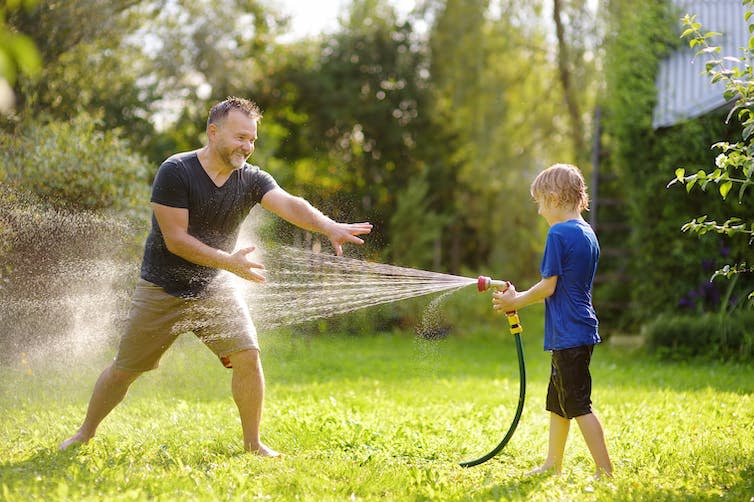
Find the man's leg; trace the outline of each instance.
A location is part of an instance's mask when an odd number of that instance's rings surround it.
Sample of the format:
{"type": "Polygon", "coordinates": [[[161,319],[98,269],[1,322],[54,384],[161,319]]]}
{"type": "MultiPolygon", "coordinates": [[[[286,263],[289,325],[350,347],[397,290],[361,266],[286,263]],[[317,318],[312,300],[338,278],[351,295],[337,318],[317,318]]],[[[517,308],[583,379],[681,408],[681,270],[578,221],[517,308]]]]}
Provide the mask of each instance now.
{"type": "Polygon", "coordinates": [[[603,474],[612,477],[613,467],[608,452],[604,436],[603,429],[596,415],[592,413],[583,416],[575,417],[589,450],[595,462],[596,470],[595,477],[599,479],[603,474]]]}
{"type": "Polygon", "coordinates": [[[64,450],[74,444],[85,443],[94,436],[97,428],[102,421],[122,400],[126,394],[129,387],[142,373],[120,370],[112,364],[102,372],[95,385],[89,404],[87,413],[84,421],[77,433],[59,445],[60,450],[64,450]]]}
{"type": "Polygon", "coordinates": [[[252,349],[235,352],[228,356],[232,365],[232,393],[240,414],[244,438],[244,445],[245,449],[263,456],[276,457],[281,454],[262,443],[260,439],[260,430],[265,382],[259,351],[252,349]]]}

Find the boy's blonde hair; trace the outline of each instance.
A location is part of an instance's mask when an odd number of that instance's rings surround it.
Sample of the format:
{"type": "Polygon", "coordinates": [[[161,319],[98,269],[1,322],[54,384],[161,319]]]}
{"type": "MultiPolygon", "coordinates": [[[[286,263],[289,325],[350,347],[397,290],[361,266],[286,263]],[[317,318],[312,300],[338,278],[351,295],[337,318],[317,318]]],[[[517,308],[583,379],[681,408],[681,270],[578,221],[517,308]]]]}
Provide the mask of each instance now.
{"type": "Polygon", "coordinates": [[[551,166],[540,173],[532,183],[530,190],[532,197],[537,201],[544,201],[557,207],[568,209],[574,209],[580,212],[589,209],[589,200],[586,190],[586,184],[580,170],[575,165],[558,163],[551,166]]]}

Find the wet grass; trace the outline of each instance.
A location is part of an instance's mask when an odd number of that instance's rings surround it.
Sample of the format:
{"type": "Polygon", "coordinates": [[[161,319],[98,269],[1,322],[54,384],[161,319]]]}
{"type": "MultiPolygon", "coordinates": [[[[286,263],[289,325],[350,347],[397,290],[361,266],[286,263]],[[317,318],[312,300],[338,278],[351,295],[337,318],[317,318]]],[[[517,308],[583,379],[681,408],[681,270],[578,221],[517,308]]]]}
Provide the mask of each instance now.
{"type": "Polygon", "coordinates": [[[483,455],[500,441],[512,418],[518,397],[518,372],[513,341],[501,331],[483,327],[456,328],[445,341],[422,342],[411,334],[302,336],[286,332],[269,333],[262,339],[268,387],[263,428],[264,441],[287,454],[282,459],[268,460],[246,454],[242,449],[239,419],[229,391],[230,374],[195,340],[186,336],[167,354],[160,369],[138,380],[122,405],[107,418],[93,442],[72,451],[57,452],[56,445],[79,426],[94,380],[106,361],[102,358],[62,369],[21,362],[0,370],[0,499],[9,501],[46,500],[653,500],[749,500],[754,494],[754,364],[668,363],[606,346],[597,348],[593,361],[594,403],[605,428],[616,471],[614,480],[592,482],[592,462],[576,426],[572,428],[562,477],[527,478],[522,474],[540,463],[546,450],[548,420],[543,408],[548,372],[548,355],[541,350],[541,311],[523,312],[528,380],[527,404],[516,434],[501,455],[478,467],[462,468],[457,462],[483,455]]]}

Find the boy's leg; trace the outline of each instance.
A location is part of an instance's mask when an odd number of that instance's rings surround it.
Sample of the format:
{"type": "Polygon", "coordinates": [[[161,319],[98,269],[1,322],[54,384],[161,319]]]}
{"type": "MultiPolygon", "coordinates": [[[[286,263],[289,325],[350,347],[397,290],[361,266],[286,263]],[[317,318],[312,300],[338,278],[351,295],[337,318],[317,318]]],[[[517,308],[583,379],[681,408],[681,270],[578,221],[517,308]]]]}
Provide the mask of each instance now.
{"type": "Polygon", "coordinates": [[[570,427],[570,421],[564,415],[562,401],[563,388],[562,376],[558,368],[557,361],[558,352],[553,350],[551,361],[551,371],[546,400],[546,409],[550,414],[550,425],[547,457],[542,465],[527,474],[532,475],[548,472],[559,474],[562,468],[563,455],[570,427]]]}
{"type": "Polygon", "coordinates": [[[142,373],[121,370],[115,367],[114,362],[104,370],[96,382],[89,404],[84,422],[74,435],[60,444],[59,449],[64,450],[75,444],[85,443],[94,436],[98,426],[102,421],[122,400],[131,384],[142,373]]]}
{"type": "Polygon", "coordinates": [[[564,453],[571,421],[555,413],[550,412],[550,426],[547,458],[541,466],[529,472],[530,475],[552,472],[558,474],[561,472],[564,453]]]}
{"type": "Polygon", "coordinates": [[[598,419],[594,413],[589,414],[576,417],[577,422],[590,452],[594,460],[596,468],[595,477],[599,477],[604,474],[611,478],[613,469],[605,441],[604,436],[603,429],[598,419]]]}

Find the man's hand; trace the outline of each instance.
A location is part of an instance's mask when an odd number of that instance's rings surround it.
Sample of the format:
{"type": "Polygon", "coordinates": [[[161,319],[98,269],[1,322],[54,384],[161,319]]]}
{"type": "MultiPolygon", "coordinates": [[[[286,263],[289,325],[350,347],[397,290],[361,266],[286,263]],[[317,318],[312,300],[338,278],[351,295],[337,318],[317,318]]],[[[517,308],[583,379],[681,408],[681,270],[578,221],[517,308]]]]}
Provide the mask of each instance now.
{"type": "Polygon", "coordinates": [[[342,247],[343,243],[363,244],[363,240],[355,236],[369,234],[372,229],[372,224],[367,222],[355,223],[339,223],[326,216],[304,199],[290,194],[278,187],[266,193],[262,198],[261,205],[266,209],[276,214],[292,224],[309,231],[316,232],[326,235],[331,242],[338,256],[343,255],[342,247]]]}
{"type": "Polygon", "coordinates": [[[373,227],[371,223],[365,222],[348,224],[344,223],[333,222],[327,230],[326,233],[334,248],[337,256],[343,255],[342,245],[348,242],[361,245],[365,241],[355,236],[369,234],[373,227]]]}
{"type": "Polygon", "coordinates": [[[256,271],[256,269],[264,270],[266,268],[261,263],[253,261],[247,256],[257,249],[255,246],[249,246],[237,250],[233,253],[229,255],[229,264],[225,269],[244,279],[260,283],[265,283],[266,279],[263,275],[256,271]]]}

